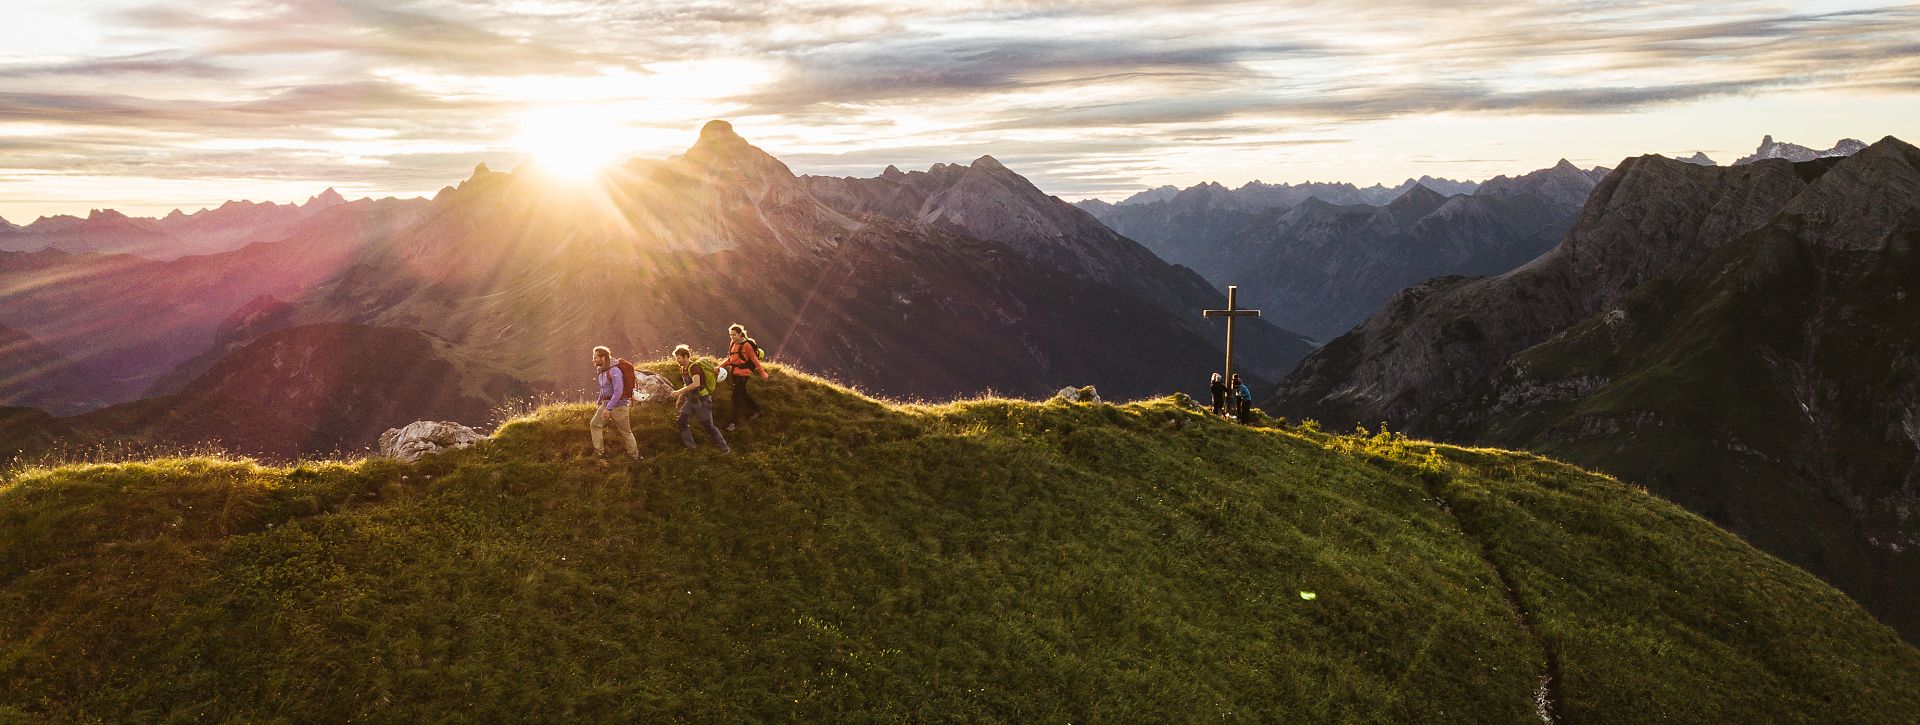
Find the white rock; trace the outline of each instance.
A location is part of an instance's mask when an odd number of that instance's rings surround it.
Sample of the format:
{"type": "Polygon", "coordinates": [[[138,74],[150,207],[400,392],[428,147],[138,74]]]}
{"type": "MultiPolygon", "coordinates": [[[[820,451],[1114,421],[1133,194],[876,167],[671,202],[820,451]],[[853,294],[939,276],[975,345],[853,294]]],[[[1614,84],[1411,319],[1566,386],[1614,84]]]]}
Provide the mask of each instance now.
{"type": "Polygon", "coordinates": [[[451,422],[418,421],[401,428],[390,429],[379,437],[379,447],[382,455],[413,463],[424,455],[450,449],[464,448],[486,439],[486,436],[466,426],[451,422]]]}
{"type": "Polygon", "coordinates": [[[1079,388],[1069,386],[1061,389],[1054,397],[1069,402],[1082,402],[1099,404],[1103,402],[1094,387],[1090,386],[1079,388]]]}
{"type": "Polygon", "coordinates": [[[668,402],[675,387],[664,376],[644,371],[636,371],[636,382],[633,393],[633,399],[637,402],[645,403],[649,402],[660,403],[668,402]]]}

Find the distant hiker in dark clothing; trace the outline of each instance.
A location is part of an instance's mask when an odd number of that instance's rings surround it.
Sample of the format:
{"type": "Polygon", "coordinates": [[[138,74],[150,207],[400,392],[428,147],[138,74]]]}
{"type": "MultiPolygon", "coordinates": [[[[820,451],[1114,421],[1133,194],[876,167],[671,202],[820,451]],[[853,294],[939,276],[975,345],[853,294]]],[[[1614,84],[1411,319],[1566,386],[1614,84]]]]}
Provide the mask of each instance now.
{"type": "Polygon", "coordinates": [[[593,362],[597,372],[596,379],[599,391],[598,405],[590,423],[590,435],[594,451],[605,462],[604,429],[610,420],[624,443],[628,456],[635,460],[640,459],[639,449],[631,427],[629,404],[636,379],[633,366],[623,358],[614,359],[608,347],[600,346],[593,349],[593,362]]]}
{"type": "Polygon", "coordinates": [[[1238,374],[1234,374],[1231,380],[1237,403],[1237,419],[1244,424],[1250,421],[1250,413],[1251,393],[1249,388],[1242,381],[1238,374]]]}
{"type": "Polygon", "coordinates": [[[729,326],[730,348],[725,365],[728,370],[728,382],[731,392],[731,406],[730,422],[726,429],[733,432],[743,421],[760,418],[763,412],[759,404],[748,394],[748,383],[751,376],[757,374],[763,378],[768,377],[761,362],[761,351],[756,341],[749,337],[745,328],[740,323],[729,326]]]}
{"type": "Polygon", "coordinates": [[[673,392],[679,400],[676,424],[686,449],[694,449],[696,445],[689,423],[697,420],[722,453],[730,453],[730,447],[713,420],[713,393],[717,385],[717,364],[709,359],[694,359],[690,347],[683,344],[674,348],[673,355],[679,366],[683,386],[673,392]]]}
{"type": "Polygon", "coordinates": [[[1212,399],[1212,411],[1214,415],[1224,416],[1226,412],[1225,406],[1228,389],[1220,373],[1213,373],[1210,388],[1212,399]]]}

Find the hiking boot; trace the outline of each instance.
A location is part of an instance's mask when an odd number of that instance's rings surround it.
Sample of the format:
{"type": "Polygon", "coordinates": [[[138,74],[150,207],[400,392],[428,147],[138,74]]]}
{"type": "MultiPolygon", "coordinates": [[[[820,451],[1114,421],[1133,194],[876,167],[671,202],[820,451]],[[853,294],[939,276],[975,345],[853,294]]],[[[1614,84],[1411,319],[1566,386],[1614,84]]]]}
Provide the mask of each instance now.
{"type": "Polygon", "coordinates": [[[726,426],[725,431],[732,432],[737,430],[737,424],[733,423],[730,423],[726,426]]]}

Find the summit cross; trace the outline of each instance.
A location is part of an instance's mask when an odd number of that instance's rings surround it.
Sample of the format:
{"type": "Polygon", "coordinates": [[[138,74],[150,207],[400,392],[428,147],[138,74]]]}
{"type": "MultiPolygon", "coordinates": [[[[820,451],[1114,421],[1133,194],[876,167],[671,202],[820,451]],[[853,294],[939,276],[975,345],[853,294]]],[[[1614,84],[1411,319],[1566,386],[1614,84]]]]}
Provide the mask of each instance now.
{"type": "Polygon", "coordinates": [[[1221,310],[1203,310],[1203,317],[1226,317],[1225,369],[1223,375],[1223,380],[1231,382],[1232,377],[1232,349],[1234,322],[1235,318],[1245,316],[1258,318],[1261,314],[1260,310],[1237,308],[1237,286],[1230,284],[1227,288],[1227,309],[1221,310]]]}

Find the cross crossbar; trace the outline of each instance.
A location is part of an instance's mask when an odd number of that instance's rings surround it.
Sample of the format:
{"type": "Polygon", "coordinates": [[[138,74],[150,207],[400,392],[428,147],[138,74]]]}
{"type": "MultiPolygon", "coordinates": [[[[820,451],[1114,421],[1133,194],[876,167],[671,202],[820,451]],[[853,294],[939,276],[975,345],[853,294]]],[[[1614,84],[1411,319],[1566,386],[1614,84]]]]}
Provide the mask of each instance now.
{"type": "Polygon", "coordinates": [[[1232,378],[1232,351],[1234,319],[1238,317],[1260,317],[1261,310],[1239,308],[1237,304],[1237,286],[1230,284],[1227,288],[1227,310],[1203,310],[1203,317],[1209,318],[1222,317],[1226,318],[1225,362],[1223,380],[1230,382],[1232,378]]]}

